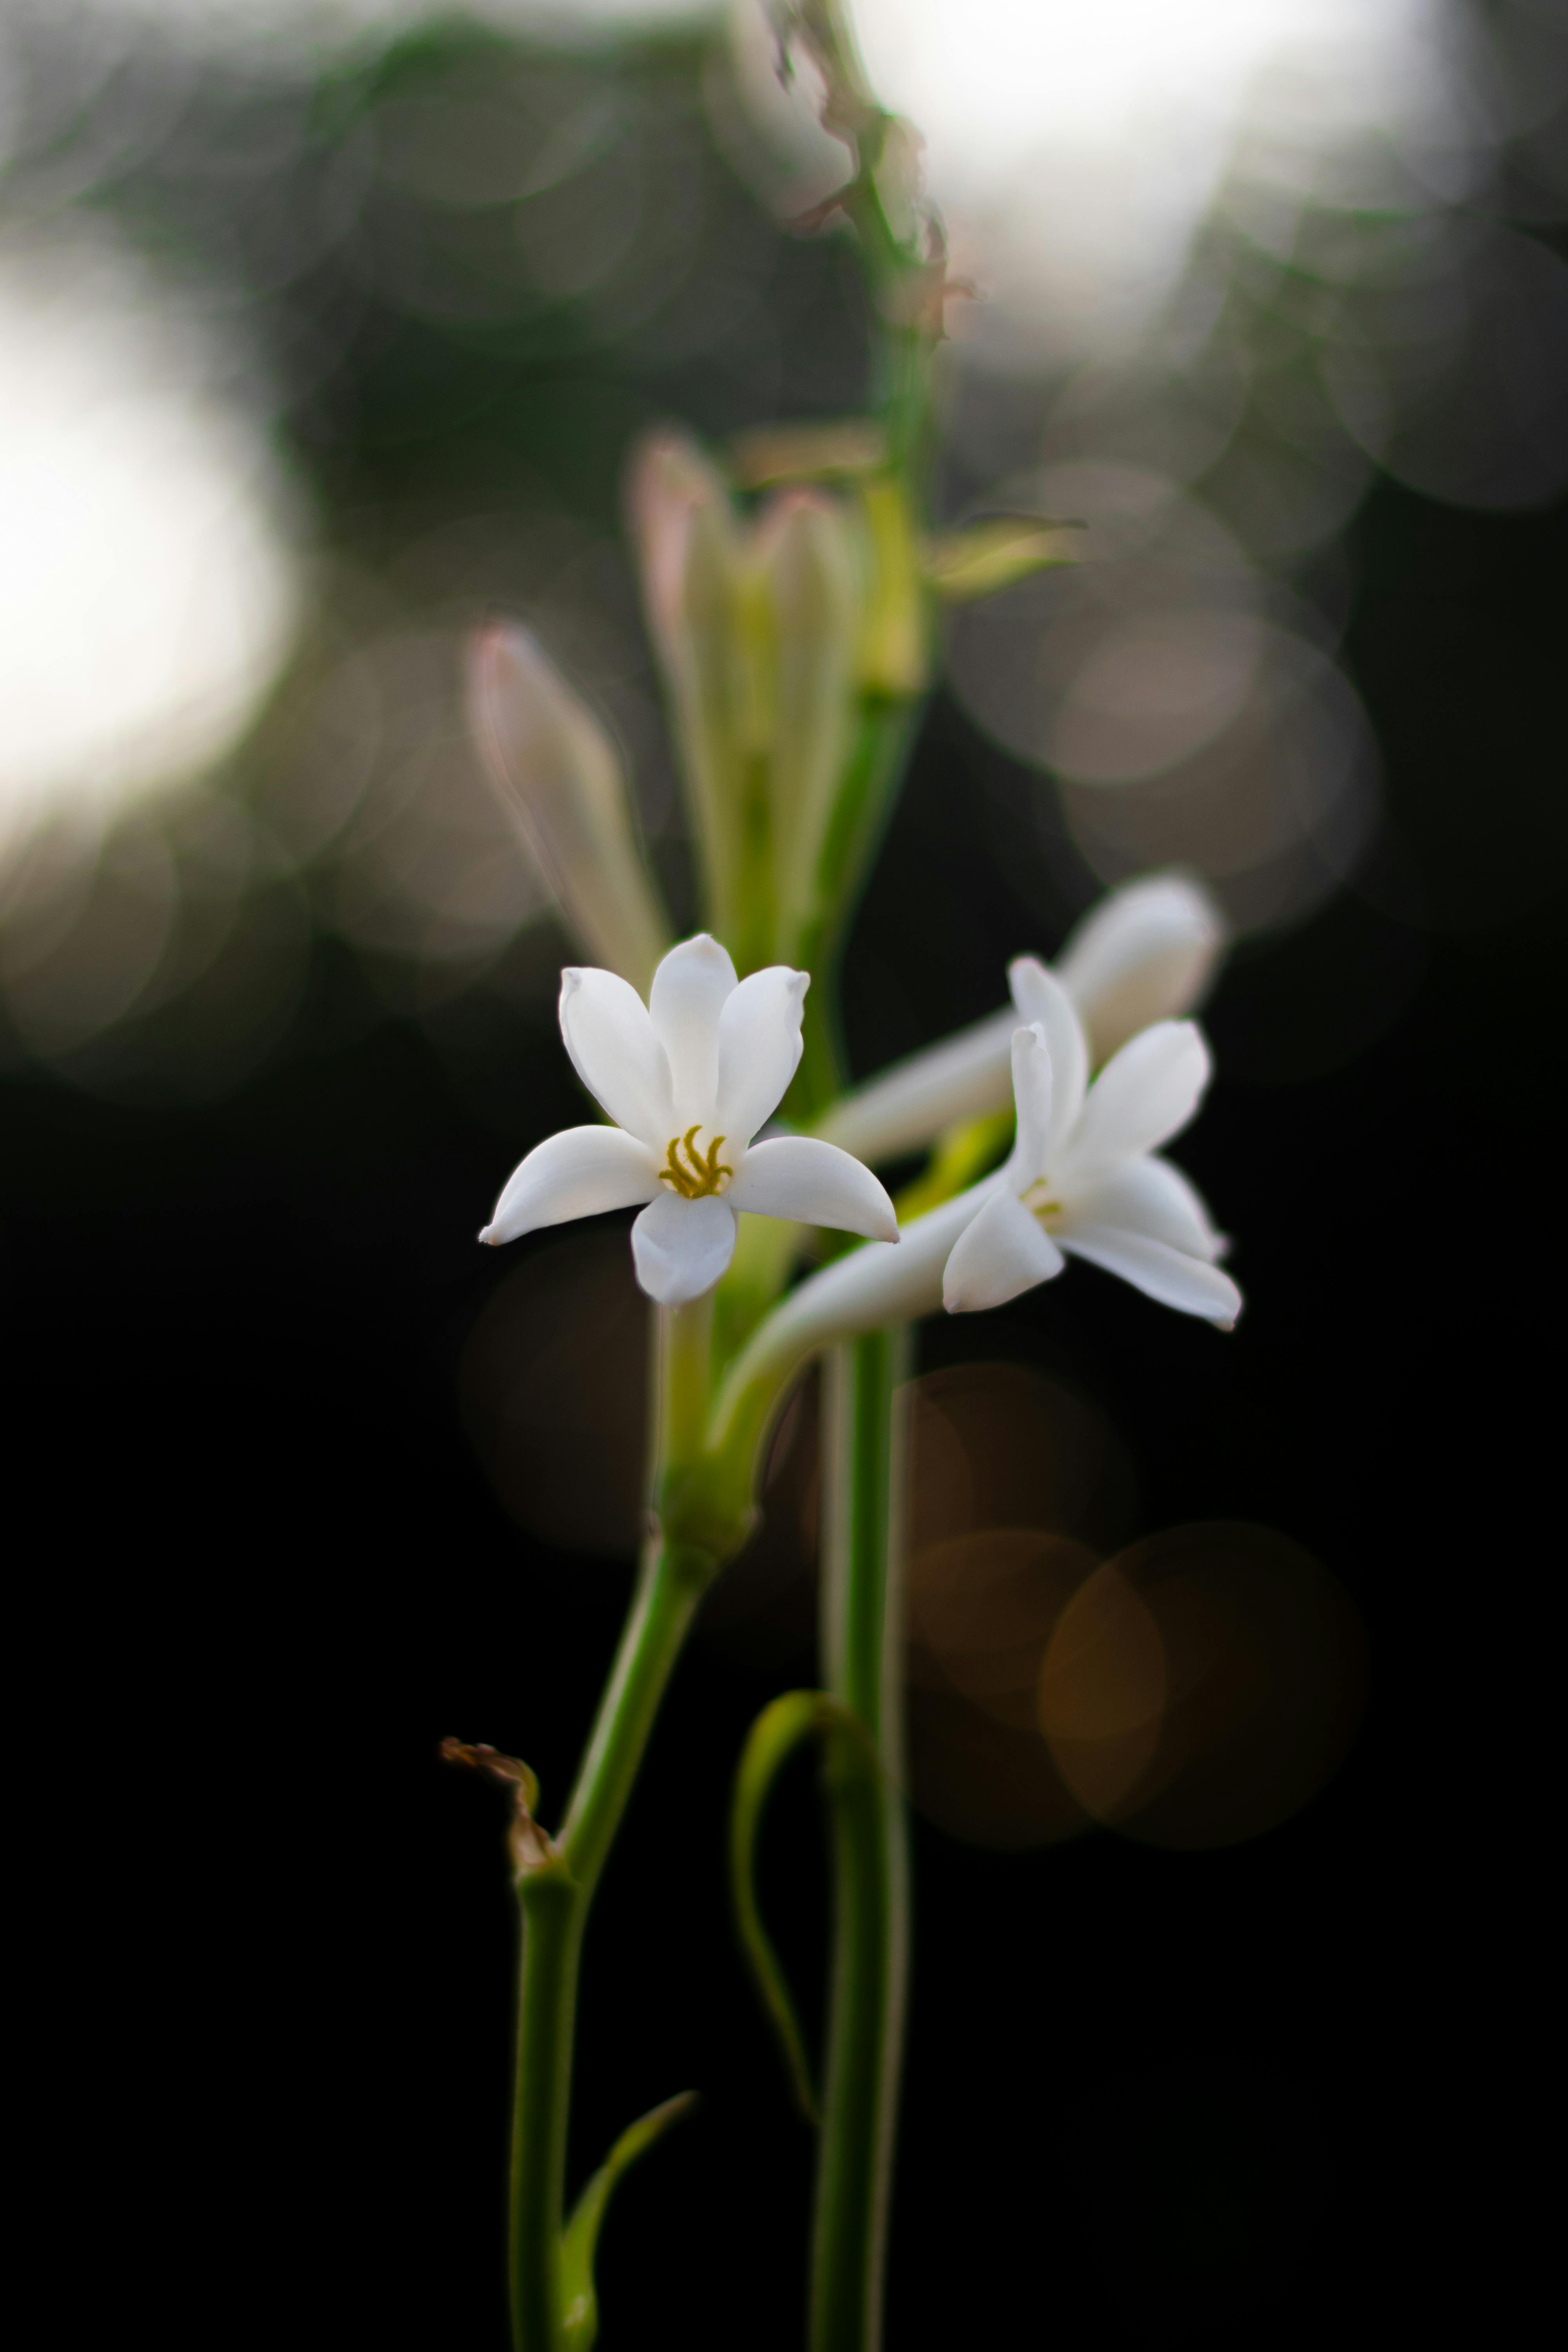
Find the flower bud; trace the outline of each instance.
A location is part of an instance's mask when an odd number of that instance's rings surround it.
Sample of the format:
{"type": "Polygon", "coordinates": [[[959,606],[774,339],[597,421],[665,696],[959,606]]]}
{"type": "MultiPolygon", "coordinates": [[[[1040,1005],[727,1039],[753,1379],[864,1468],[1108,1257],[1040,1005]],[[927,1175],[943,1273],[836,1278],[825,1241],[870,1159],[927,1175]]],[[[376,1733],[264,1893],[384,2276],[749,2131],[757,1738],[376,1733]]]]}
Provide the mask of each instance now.
{"type": "Polygon", "coordinates": [[[707,920],[732,945],[743,970],[799,954],[846,882],[825,883],[821,862],[869,702],[909,698],[925,681],[928,601],[905,488],[879,465],[883,444],[874,427],[839,425],[751,436],[739,460],[746,481],[790,479],[804,465],[854,481],[847,494],[789,480],[749,519],[737,510],[726,482],[689,441],[668,433],[653,436],[634,461],[629,495],[648,615],[668,689],[702,872],[707,920]]]}
{"type": "Polygon", "coordinates": [[[774,499],[759,533],[759,558],[771,630],[773,722],[769,775],[779,949],[783,952],[818,913],[818,866],[837,794],[853,747],[856,710],[854,656],[860,593],[856,552],[847,515],[840,503],[818,492],[795,489],[774,499]]]}
{"type": "Polygon", "coordinates": [[[748,744],[760,722],[755,619],[746,597],[742,535],[726,485],[692,443],[676,435],[658,435],[645,444],[632,467],[629,505],[640,557],[647,616],[669,693],[692,814],[710,919],[723,937],[739,936],[748,744]]]}
{"type": "Polygon", "coordinates": [[[645,441],[634,460],[628,486],[630,518],[640,557],[649,624],[662,656],[669,663],[678,662],[690,541],[700,519],[715,518],[722,527],[732,523],[728,487],[695,445],[680,434],[661,431],[645,441]]]}
{"type": "Polygon", "coordinates": [[[1088,914],[1068,940],[1053,968],[1083,1022],[1094,1066],[1101,1066],[1132,1036],[1156,1022],[1187,1013],[1201,1001],[1226,940],[1225,921],[1212,898],[1197,882],[1176,873],[1141,878],[1111,892],[1088,914]]]}
{"type": "Polygon", "coordinates": [[[559,903],[570,930],[591,957],[643,990],[670,942],[669,925],[637,840],[634,813],[617,753],[603,727],[552,666],[527,628],[500,622],[479,632],[469,645],[467,684],[468,721],[486,773],[559,903]]]}

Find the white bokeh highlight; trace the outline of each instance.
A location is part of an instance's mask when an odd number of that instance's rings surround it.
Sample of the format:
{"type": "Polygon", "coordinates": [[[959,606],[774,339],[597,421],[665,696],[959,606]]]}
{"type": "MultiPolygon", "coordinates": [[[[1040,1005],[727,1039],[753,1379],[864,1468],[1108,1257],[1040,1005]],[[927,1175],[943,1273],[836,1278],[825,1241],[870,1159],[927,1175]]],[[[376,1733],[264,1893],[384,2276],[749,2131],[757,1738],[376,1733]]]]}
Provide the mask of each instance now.
{"type": "Polygon", "coordinates": [[[99,236],[79,233],[0,248],[0,853],[47,815],[64,813],[90,828],[157,789],[197,774],[219,759],[245,729],[287,655],[300,614],[300,577],[289,527],[295,509],[256,418],[224,384],[219,352],[191,313],[145,266],[99,236]]]}

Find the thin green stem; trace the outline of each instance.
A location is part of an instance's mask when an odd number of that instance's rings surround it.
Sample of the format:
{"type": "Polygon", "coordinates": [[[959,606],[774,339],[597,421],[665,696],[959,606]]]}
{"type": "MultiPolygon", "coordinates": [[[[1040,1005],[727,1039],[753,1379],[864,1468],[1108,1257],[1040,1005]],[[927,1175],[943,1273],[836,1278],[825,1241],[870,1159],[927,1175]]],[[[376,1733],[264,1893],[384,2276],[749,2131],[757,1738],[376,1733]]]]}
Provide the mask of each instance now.
{"type": "Polygon", "coordinates": [[[814,2231],[809,2340],[813,2352],[877,2352],[881,2341],[884,2260],[908,1967],[908,1873],[905,1823],[899,1791],[901,1741],[900,1628],[894,1577],[898,1486],[895,1391],[909,1353],[906,1330],[874,1332],[837,1347],[829,1361],[825,1427],[829,1513],[824,1595],[824,1669],[828,1689],[857,1717],[877,1748],[881,1769],[871,1776],[847,1739],[830,1745],[825,1780],[831,1818],[834,1874],[834,1950],[814,2231]]]}
{"type": "Polygon", "coordinates": [[[510,2177],[509,2282],[513,2338],[517,2352],[555,2352],[561,2341],[562,2299],[561,2261],[572,2048],[579,1954],[585,1905],[581,1892],[564,1874],[550,1867],[527,1874],[519,1887],[522,1943],[510,2177]]]}
{"type": "MultiPolygon", "coordinates": [[[[658,1710],[700,1598],[721,1565],[721,1553],[665,1528],[646,1546],[637,1590],[558,1839],[535,1835],[518,1871],[522,1932],[510,2222],[510,2285],[515,2352],[563,2352],[562,2256],[568,2121],[577,1980],[583,1934],[595,1891],[645,1754],[658,1710]]],[[[661,1318],[659,1478],[662,1486],[698,1457],[707,1420],[711,1296],[661,1318]]]]}
{"type": "Polygon", "coordinates": [[[868,872],[889,821],[919,719],[921,704],[913,698],[877,694],[864,697],[851,761],[841,785],[819,862],[816,918],[804,926],[790,953],[815,978],[805,1009],[803,1057],[783,1107],[791,1120],[803,1127],[812,1125],[843,1088],[847,1071],[836,1015],[837,970],[845,940],[868,872]]]}
{"type": "Polygon", "coordinates": [[[710,1553],[694,1547],[656,1538],[647,1547],[637,1592],[558,1840],[549,1859],[520,1872],[519,1891],[523,1924],[510,2200],[510,2278],[515,2352],[558,2352],[562,2343],[561,2240],[564,2218],[566,2146],[578,1968],[583,1933],[594,1893],[641,1762],[663,1694],[699,1602],[719,1565],[710,1553]]]}
{"type": "Polygon", "coordinates": [[[698,1604],[721,1564],[711,1554],[697,1547],[656,1537],[647,1548],[635,1599],[557,1843],[584,1903],[592,1897],[637,1775],[666,1688],[698,1604]]]}
{"type": "Polygon", "coordinates": [[[893,1538],[893,1393],[909,1345],[904,1330],[875,1330],[836,1348],[829,1360],[826,1438],[829,1479],[833,1486],[823,1612],[825,1686],[852,1709],[878,1741],[889,1696],[888,1560],[893,1538]]]}

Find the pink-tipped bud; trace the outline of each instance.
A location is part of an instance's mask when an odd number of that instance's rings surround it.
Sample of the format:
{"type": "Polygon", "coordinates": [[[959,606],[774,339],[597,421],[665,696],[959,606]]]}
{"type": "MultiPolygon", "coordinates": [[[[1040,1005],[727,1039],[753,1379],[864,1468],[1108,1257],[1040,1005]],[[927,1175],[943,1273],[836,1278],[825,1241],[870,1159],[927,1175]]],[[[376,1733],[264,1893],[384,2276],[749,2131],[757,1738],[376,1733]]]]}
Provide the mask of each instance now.
{"type": "Polygon", "coordinates": [[[603,726],[554,667],[526,627],[502,621],[476,632],[468,651],[467,705],[470,731],[487,775],[559,903],[567,925],[587,955],[646,992],[655,967],[670,942],[669,926],[640,847],[635,818],[618,753],[603,726]]]}
{"type": "Polygon", "coordinates": [[[627,488],[629,516],[640,555],[645,597],[652,630],[668,662],[674,649],[680,627],[686,578],[693,530],[700,518],[730,539],[734,529],[730,493],[721,477],[690,438],[668,428],[648,436],[638,447],[630,467],[627,488]]]}

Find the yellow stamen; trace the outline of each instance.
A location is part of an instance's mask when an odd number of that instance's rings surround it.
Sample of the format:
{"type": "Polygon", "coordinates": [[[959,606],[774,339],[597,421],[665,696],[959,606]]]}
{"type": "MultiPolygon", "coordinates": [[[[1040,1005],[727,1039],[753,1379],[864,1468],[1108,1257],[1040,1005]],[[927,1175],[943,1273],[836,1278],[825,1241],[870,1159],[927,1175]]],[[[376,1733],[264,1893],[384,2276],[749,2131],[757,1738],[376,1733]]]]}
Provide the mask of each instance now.
{"type": "Polygon", "coordinates": [[[1051,1198],[1048,1179],[1041,1178],[1024,1193],[1022,1202],[1043,1224],[1051,1218],[1060,1216],[1063,1213],[1062,1205],[1051,1198]]]}
{"type": "Polygon", "coordinates": [[[669,1181],[682,1199],[692,1200],[719,1195],[721,1179],[732,1177],[733,1170],[719,1161],[717,1153],[726,1139],[722,1134],[715,1136],[705,1156],[696,1150],[694,1142],[701,1122],[693,1125],[682,1138],[671,1139],[667,1148],[668,1166],[658,1171],[660,1180],[669,1181]],[[683,1150],[688,1164],[682,1166],[680,1155],[683,1150]]]}

